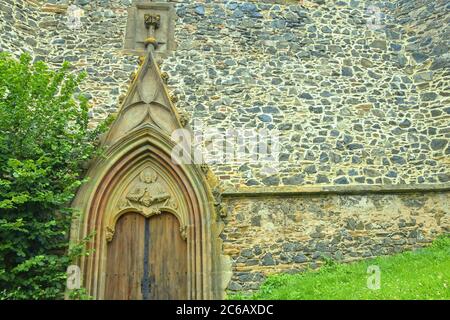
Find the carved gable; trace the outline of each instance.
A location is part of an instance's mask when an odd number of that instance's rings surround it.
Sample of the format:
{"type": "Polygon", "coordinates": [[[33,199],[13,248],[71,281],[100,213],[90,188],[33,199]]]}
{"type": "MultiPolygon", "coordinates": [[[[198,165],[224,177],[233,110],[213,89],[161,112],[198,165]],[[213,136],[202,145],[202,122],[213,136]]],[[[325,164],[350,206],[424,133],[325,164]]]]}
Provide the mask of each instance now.
{"type": "Polygon", "coordinates": [[[161,76],[159,68],[152,54],[148,54],[138,71],[137,75],[128,92],[119,111],[118,116],[111,129],[106,139],[106,143],[110,145],[122,137],[139,128],[145,125],[150,125],[169,137],[176,128],[182,128],[179,116],[172,102],[163,80],[161,76]]]}

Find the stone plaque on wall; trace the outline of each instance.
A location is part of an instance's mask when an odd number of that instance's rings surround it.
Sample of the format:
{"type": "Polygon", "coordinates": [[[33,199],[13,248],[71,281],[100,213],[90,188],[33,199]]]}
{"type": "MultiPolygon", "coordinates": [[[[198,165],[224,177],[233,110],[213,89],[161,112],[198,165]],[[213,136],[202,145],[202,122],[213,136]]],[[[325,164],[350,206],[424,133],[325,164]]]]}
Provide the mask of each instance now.
{"type": "Polygon", "coordinates": [[[136,1],[128,10],[128,16],[125,39],[124,52],[128,54],[143,56],[145,55],[145,40],[150,37],[155,38],[158,44],[155,51],[156,54],[164,57],[173,50],[175,50],[174,33],[175,12],[172,3],[141,1],[136,1]],[[149,28],[149,22],[153,23],[151,28],[149,28]]]}

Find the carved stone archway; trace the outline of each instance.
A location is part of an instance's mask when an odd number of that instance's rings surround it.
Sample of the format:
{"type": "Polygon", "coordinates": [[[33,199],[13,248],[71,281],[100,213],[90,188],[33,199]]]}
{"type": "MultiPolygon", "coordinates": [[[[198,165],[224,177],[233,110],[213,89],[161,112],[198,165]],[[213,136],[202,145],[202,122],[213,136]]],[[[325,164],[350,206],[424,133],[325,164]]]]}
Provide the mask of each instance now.
{"type": "Polygon", "coordinates": [[[72,226],[71,237],[73,241],[79,241],[90,234],[95,233],[87,249],[94,252],[79,261],[83,277],[83,283],[89,294],[98,299],[104,299],[108,244],[114,237],[116,223],[121,216],[128,212],[136,212],[148,218],[163,211],[173,214],[179,221],[181,237],[187,241],[187,298],[192,299],[218,299],[224,297],[224,292],[221,265],[221,242],[219,238],[220,228],[216,214],[210,186],[200,166],[189,164],[178,164],[172,161],[171,153],[176,144],[170,139],[172,131],[182,128],[180,119],[169,97],[152,54],[149,52],[138,73],[126,97],[116,120],[102,143],[106,150],[90,167],[87,175],[89,180],[79,191],[73,205],[80,210],[81,216],[72,226]]]}

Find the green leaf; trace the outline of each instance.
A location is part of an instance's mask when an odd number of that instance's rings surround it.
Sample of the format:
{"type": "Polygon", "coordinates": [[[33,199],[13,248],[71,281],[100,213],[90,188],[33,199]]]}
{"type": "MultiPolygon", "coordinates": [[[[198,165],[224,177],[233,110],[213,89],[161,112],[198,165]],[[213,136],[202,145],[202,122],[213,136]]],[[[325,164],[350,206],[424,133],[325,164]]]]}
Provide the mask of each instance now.
{"type": "Polygon", "coordinates": [[[2,51],[0,57],[0,258],[0,299],[60,299],[64,297],[66,268],[76,257],[87,254],[84,240],[79,244],[72,244],[69,252],[69,234],[71,221],[75,214],[70,205],[78,187],[83,183],[83,162],[99,154],[99,149],[96,145],[100,134],[106,130],[107,125],[102,124],[95,129],[89,129],[87,102],[78,88],[86,75],[73,73],[67,63],[57,70],[51,69],[43,62],[32,63],[32,58],[28,55],[23,55],[17,60],[2,51]]]}

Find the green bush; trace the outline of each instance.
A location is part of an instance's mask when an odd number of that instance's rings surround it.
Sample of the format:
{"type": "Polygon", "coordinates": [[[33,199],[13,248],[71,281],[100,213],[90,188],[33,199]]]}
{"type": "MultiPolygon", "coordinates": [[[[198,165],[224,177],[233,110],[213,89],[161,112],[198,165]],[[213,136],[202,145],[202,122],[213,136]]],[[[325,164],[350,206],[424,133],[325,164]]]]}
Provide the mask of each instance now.
{"type": "Polygon", "coordinates": [[[0,299],[59,299],[64,297],[66,275],[65,270],[72,260],[75,253],[70,250],[68,236],[71,221],[74,213],[70,206],[70,202],[82,182],[83,164],[95,154],[97,136],[106,127],[103,125],[94,130],[88,130],[88,103],[82,94],[77,94],[77,89],[85,74],[71,75],[69,65],[65,64],[56,71],[51,70],[42,62],[32,63],[29,55],[22,55],[18,61],[5,53],[0,53],[0,299]]]}

